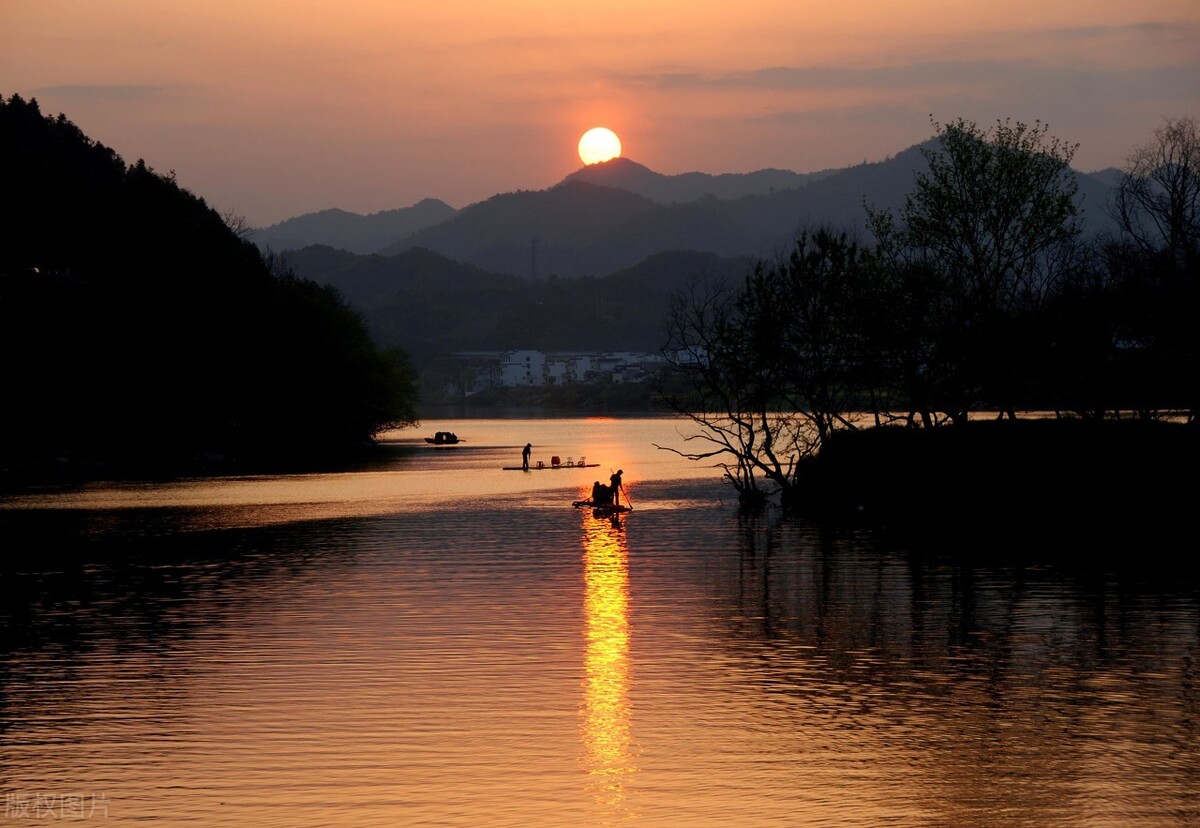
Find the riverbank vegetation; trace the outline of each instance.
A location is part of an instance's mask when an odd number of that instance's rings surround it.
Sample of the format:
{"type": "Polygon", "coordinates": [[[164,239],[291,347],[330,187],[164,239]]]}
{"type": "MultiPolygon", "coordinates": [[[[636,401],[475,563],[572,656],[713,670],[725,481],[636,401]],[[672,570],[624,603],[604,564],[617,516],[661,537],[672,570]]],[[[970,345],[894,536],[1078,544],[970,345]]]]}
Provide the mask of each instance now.
{"type": "Polygon", "coordinates": [[[1134,417],[1095,419],[1022,417],[1016,420],[991,418],[938,428],[885,427],[838,431],[805,464],[795,486],[796,513],[846,525],[860,524],[881,527],[897,539],[916,538],[942,546],[952,546],[972,537],[973,550],[987,544],[1006,555],[1033,549],[1050,556],[1094,555],[1103,550],[1119,550],[1122,557],[1152,541],[1175,549],[1182,532],[1193,532],[1194,505],[1200,490],[1194,474],[1200,459],[1200,429],[1168,421],[1134,417]]]}
{"type": "Polygon", "coordinates": [[[0,174],[7,217],[0,253],[0,351],[3,355],[3,381],[0,385],[0,475],[6,480],[47,477],[170,473],[336,454],[365,444],[378,430],[414,421],[416,387],[404,353],[376,348],[360,318],[329,289],[298,278],[262,255],[245,237],[243,222],[223,216],[177,184],[173,173],[160,174],[140,160],[128,166],[116,152],[90,139],[64,116],[43,116],[35,100],[0,99],[0,174]]]}
{"type": "MultiPolygon", "coordinates": [[[[1091,207],[1111,210],[1121,229],[1119,236],[1082,240],[1069,164],[1075,148],[1049,135],[1045,125],[1000,122],[988,130],[963,120],[936,126],[939,142],[925,151],[929,165],[898,215],[866,206],[872,238],[866,243],[824,226],[803,232],[788,255],[760,264],[739,284],[698,283],[675,298],[666,353],[687,388],[664,394],[666,404],[698,425],[692,444],[675,452],[720,464],[744,506],[754,508],[776,491],[788,508],[831,507],[829,497],[849,484],[816,458],[830,445],[852,445],[853,435],[891,424],[888,435],[964,428],[984,410],[1015,421],[1021,411],[1046,411],[1078,423],[1124,418],[1153,421],[1175,412],[1195,432],[1200,404],[1197,357],[1200,334],[1200,152],[1194,119],[1170,119],[1130,161],[1113,204],[1091,207]]],[[[878,461],[898,487],[912,474],[914,463],[931,475],[915,485],[932,500],[994,474],[987,463],[970,460],[979,445],[979,426],[972,426],[973,440],[946,454],[907,455],[910,446],[933,445],[930,438],[869,438],[878,461]]],[[[1132,430],[1093,429],[1073,431],[1093,441],[1092,450],[1105,457],[1132,430]]],[[[997,442],[1031,461],[1058,456],[1043,443],[1008,444],[1011,428],[997,442]]],[[[1078,450],[1058,464],[1028,463],[1039,474],[1072,474],[1078,450]]],[[[1154,456],[1169,465],[1170,453],[1154,456]]]]}

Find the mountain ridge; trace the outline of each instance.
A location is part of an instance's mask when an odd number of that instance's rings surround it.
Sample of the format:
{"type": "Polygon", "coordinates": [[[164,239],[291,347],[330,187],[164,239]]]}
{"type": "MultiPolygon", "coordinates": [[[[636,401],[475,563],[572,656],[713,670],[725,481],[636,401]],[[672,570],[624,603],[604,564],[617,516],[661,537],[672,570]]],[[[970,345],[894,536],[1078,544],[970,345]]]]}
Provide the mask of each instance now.
{"type": "Polygon", "coordinates": [[[767,168],[746,173],[732,173],[712,174],[700,172],[689,172],[671,175],[659,173],[631,159],[620,157],[604,162],[588,165],[567,176],[559,186],[576,180],[633,192],[661,204],[690,202],[709,196],[727,200],[749,195],[764,194],[783,189],[794,189],[837,172],[833,169],[810,173],[801,173],[775,168],[767,168]]]}
{"type": "MultiPolygon", "coordinates": [[[[769,258],[787,249],[800,229],[824,225],[862,237],[866,230],[866,206],[897,212],[912,189],[917,174],[928,168],[922,149],[936,138],[879,161],[805,175],[772,170],[714,176],[699,173],[665,176],[629,159],[617,159],[578,170],[547,189],[504,192],[458,210],[427,210],[409,231],[371,250],[349,247],[328,236],[303,238],[286,250],[320,243],[362,253],[394,255],[412,248],[427,248],[457,262],[528,279],[603,275],[634,266],[649,256],[666,251],[693,250],[728,257],[769,258]],[[716,196],[712,191],[742,195],[716,196]]],[[[1114,181],[1111,169],[1091,174],[1076,172],[1084,232],[1092,236],[1113,230],[1112,223],[1103,208],[1114,181]]]]}
{"type": "Polygon", "coordinates": [[[411,206],[380,211],[365,215],[344,210],[337,207],[299,215],[252,231],[252,240],[264,249],[277,251],[307,246],[314,243],[325,244],[358,253],[371,253],[401,238],[451,217],[457,211],[445,202],[435,198],[424,198],[411,206]]]}

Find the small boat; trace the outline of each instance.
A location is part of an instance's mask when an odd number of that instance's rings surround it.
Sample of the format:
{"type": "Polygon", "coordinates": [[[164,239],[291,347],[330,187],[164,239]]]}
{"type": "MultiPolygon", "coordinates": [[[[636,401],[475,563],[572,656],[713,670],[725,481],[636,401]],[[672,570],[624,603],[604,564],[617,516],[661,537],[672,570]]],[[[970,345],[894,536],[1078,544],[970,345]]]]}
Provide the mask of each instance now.
{"type": "Polygon", "coordinates": [[[461,440],[455,433],[439,431],[432,437],[428,437],[424,438],[427,443],[438,445],[453,445],[466,441],[461,440]]]}

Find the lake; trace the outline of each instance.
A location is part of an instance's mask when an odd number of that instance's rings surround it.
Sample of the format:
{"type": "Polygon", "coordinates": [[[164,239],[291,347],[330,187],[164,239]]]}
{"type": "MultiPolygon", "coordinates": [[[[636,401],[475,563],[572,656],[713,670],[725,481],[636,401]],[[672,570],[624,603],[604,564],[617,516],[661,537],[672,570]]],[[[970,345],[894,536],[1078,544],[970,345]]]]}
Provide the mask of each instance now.
{"type": "Polygon", "coordinates": [[[684,447],[675,419],[429,419],[418,429],[387,434],[381,457],[344,471],[47,488],[1,497],[0,781],[7,825],[104,819],[113,824],[436,826],[1192,826],[1200,824],[1200,588],[1171,574],[1046,562],[1018,555],[971,564],[969,556],[892,546],[866,529],[822,528],[768,514],[744,520],[717,471],[654,447],[684,447]],[[632,512],[614,522],[570,505],[620,467],[632,512]],[[570,467],[511,472],[526,441],[546,466],[554,455],[570,467]],[[444,429],[459,435],[456,446],[430,446],[422,438],[444,429]]]}

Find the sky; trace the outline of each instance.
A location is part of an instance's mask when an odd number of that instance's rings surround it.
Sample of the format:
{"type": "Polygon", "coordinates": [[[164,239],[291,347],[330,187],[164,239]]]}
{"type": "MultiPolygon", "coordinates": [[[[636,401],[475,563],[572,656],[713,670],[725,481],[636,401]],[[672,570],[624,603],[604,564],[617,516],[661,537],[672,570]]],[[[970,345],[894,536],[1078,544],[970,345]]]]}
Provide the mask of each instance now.
{"type": "Polygon", "coordinates": [[[582,3],[542,0],[191,0],[0,0],[0,95],[37,99],[45,115],[63,115],[131,163],[141,158],[222,213],[258,227],[330,207],[366,214],[439,198],[457,209],[504,192],[546,189],[581,167],[577,140],[589,127],[607,126],[620,136],[624,156],[663,174],[748,172],[771,167],[806,172],[884,160],[934,135],[934,125],[965,117],[985,127],[999,120],[1047,123],[1051,135],[1078,146],[1073,166],[1086,171],[1118,166],[1169,117],[1200,116],[1200,3],[1195,0],[917,0],[844,4],[780,0],[594,0],[582,3]]]}

